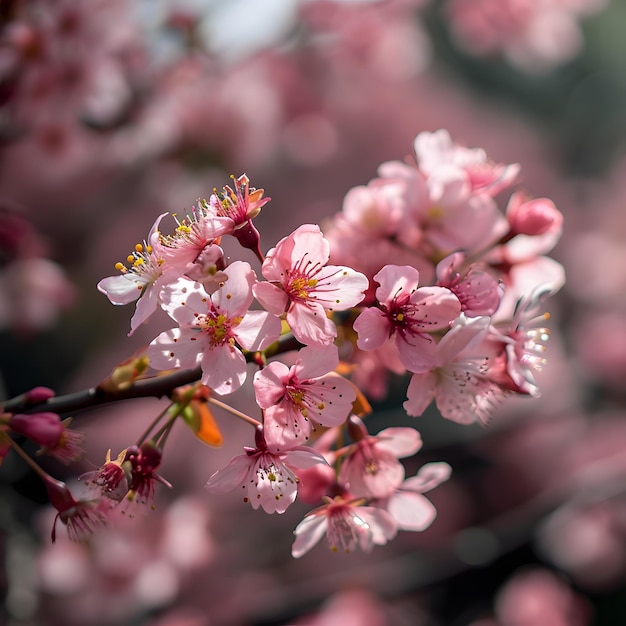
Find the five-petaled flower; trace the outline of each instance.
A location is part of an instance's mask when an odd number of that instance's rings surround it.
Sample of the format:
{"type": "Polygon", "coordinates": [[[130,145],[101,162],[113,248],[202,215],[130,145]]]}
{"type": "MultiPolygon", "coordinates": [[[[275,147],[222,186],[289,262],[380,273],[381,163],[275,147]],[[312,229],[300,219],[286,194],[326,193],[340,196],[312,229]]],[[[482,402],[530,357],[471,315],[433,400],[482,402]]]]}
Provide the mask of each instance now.
{"type": "Polygon", "coordinates": [[[373,350],[382,346],[389,337],[394,337],[400,360],[407,370],[413,372],[425,371],[431,364],[436,345],[430,333],[439,330],[447,330],[461,312],[461,305],[458,298],[447,288],[435,286],[418,287],[419,279],[419,271],[410,266],[385,265],[373,278],[381,285],[375,290],[379,306],[365,309],[355,321],[354,328],[359,336],[357,344],[361,350],[373,350]]]}
{"type": "Polygon", "coordinates": [[[264,411],[267,443],[274,449],[279,449],[308,439],[316,424],[326,427],[336,426],[344,422],[349,414],[356,396],[356,391],[353,385],[343,377],[333,372],[339,364],[338,351],[335,345],[321,347],[309,346],[302,349],[295,364],[290,368],[278,361],[271,362],[254,376],[254,385],[257,402],[264,411]]]}
{"type": "Polygon", "coordinates": [[[172,286],[164,291],[164,308],[180,326],[160,334],[150,345],[147,352],[151,365],[157,369],[192,368],[199,364],[202,368],[202,383],[219,394],[227,394],[238,389],[246,378],[246,360],[239,346],[247,350],[262,350],[278,338],[280,331],[280,320],[266,311],[248,311],[253,300],[252,289],[256,277],[248,262],[236,261],[225,269],[227,279],[219,290],[209,295],[200,283],[180,279],[172,286]]]}
{"type": "Polygon", "coordinates": [[[348,500],[339,495],[332,499],[324,495],[325,504],[309,513],[298,525],[294,532],[296,538],[292,547],[292,557],[299,558],[313,547],[326,535],[331,550],[335,552],[342,550],[348,553],[358,547],[367,553],[376,545],[384,545],[397,534],[398,527],[391,514],[382,509],[371,506],[364,506],[365,499],[356,499],[348,500]]]}
{"type": "Polygon", "coordinates": [[[305,224],[283,239],[268,253],[262,267],[262,272],[267,281],[257,283],[254,288],[254,294],[267,310],[277,315],[286,314],[286,321],[297,340],[305,344],[326,345],[333,343],[337,333],[335,324],[327,316],[326,311],[342,311],[355,306],[362,300],[369,283],[364,275],[348,267],[328,265],[331,248],[317,225],[305,224]]]}
{"type": "Polygon", "coordinates": [[[326,464],[324,457],[312,448],[301,446],[293,446],[281,452],[271,452],[266,444],[262,426],[258,426],[255,432],[256,448],[244,447],[245,453],[234,457],[227,466],[214,473],[204,486],[212,494],[223,494],[241,486],[246,494],[244,501],[249,502],[254,509],[261,507],[267,513],[282,513],[296,500],[298,484],[297,470],[312,467],[318,464],[326,464]]]}

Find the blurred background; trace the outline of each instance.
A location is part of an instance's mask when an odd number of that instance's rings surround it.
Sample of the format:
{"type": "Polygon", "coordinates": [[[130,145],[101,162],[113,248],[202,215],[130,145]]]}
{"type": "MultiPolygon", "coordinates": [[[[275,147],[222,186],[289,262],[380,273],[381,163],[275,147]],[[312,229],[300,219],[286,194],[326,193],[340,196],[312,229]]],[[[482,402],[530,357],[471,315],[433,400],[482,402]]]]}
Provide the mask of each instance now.
{"type": "MultiPolygon", "coordinates": [[[[322,545],[297,561],[290,557],[292,530],[309,508],[296,502],[283,516],[268,516],[243,505],[237,495],[209,496],[201,486],[249,440],[246,428],[216,416],[228,438],[222,449],[208,449],[188,432],[173,432],[161,472],[175,487],[157,492],[157,510],[106,528],[87,545],[69,543],[63,531],[54,546],[49,543],[51,512],[39,479],[12,453],[0,466],[0,625],[174,626],[304,624],[447,626],[623,626],[626,622],[626,218],[626,4],[618,0],[398,0],[382,1],[220,0],[2,0],[0,12],[0,398],[9,398],[41,384],[62,394],[92,386],[166,327],[159,317],[127,338],[131,307],[113,307],[94,286],[145,237],[160,212],[183,212],[243,172],[272,199],[256,220],[264,251],[302,223],[323,223],[340,210],[346,191],[375,177],[378,164],[410,155],[417,132],[446,128],[458,143],[483,148],[495,162],[521,164],[523,186],[533,197],[550,197],[565,216],[565,233],[553,256],[565,266],[569,283],[550,303],[549,364],[539,378],[542,398],[507,401],[488,428],[448,424],[433,411],[415,421],[402,413],[405,380],[375,405],[371,431],[391,425],[415,425],[426,443],[407,476],[426,461],[446,461],[453,466],[453,477],[430,495],[440,514],[425,533],[405,533],[369,554],[334,555],[322,545]]],[[[88,469],[133,442],[162,407],[156,400],[137,400],[77,416],[73,427],[88,434],[88,469]]],[[[46,469],[69,482],[79,471],[49,462],[46,469]]],[[[232,400],[244,409],[254,400],[250,388],[232,400]]]]}

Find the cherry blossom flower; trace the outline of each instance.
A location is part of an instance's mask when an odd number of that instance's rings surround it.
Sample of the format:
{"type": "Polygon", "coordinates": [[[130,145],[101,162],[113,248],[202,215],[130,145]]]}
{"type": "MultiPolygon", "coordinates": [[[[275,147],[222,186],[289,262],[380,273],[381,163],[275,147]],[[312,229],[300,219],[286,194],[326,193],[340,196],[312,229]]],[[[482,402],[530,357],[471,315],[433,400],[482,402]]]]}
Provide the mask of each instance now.
{"type": "MultiPolygon", "coordinates": [[[[537,288],[531,293],[518,301],[511,324],[495,325],[496,332],[491,335],[491,339],[497,343],[501,341],[504,354],[494,362],[494,366],[498,365],[500,369],[499,374],[504,384],[516,392],[537,397],[541,394],[535,381],[533,372],[541,371],[547,362],[545,356],[545,344],[549,339],[550,333],[549,329],[542,325],[549,319],[549,314],[540,311],[545,301],[554,291],[551,285],[545,285],[537,288]]],[[[498,378],[494,371],[493,377],[498,378]]]]}
{"type": "Polygon", "coordinates": [[[155,496],[154,489],[156,481],[170,488],[173,486],[156,472],[162,462],[162,451],[154,443],[147,441],[138,446],[131,446],[126,451],[124,462],[130,466],[128,484],[128,490],[126,497],[128,501],[147,505],[153,509],[155,496]]]}
{"type": "Polygon", "coordinates": [[[83,445],[85,438],[83,434],[72,430],[68,428],[72,418],[66,418],[63,422],[58,414],[51,412],[36,412],[38,413],[12,415],[8,423],[10,430],[15,433],[25,436],[35,443],[41,446],[40,453],[49,455],[66,464],[79,459],[84,455],[83,445]]]}
{"type": "Polygon", "coordinates": [[[515,183],[521,168],[518,164],[497,164],[490,161],[482,148],[469,148],[454,142],[447,130],[440,129],[434,132],[423,131],[416,136],[414,143],[414,148],[420,170],[428,177],[437,175],[440,171],[450,169],[463,171],[468,178],[473,193],[479,192],[494,196],[501,191],[511,186],[515,183]]]}
{"type": "Polygon", "coordinates": [[[387,498],[375,504],[381,506],[391,514],[400,530],[422,532],[432,524],[437,514],[435,507],[423,494],[431,490],[448,479],[451,473],[451,468],[446,462],[433,462],[423,465],[414,476],[407,479],[387,498]]]}
{"type": "Polygon", "coordinates": [[[226,394],[238,389],[246,378],[246,360],[238,345],[247,350],[262,350],[277,339],[280,332],[280,319],[264,311],[247,311],[253,299],[252,290],[256,277],[248,262],[236,261],[224,270],[228,279],[220,289],[209,295],[199,283],[181,279],[164,293],[164,308],[181,326],[162,333],[150,344],[147,352],[152,366],[159,369],[202,367],[202,383],[219,394],[226,394]]]}
{"type": "Polygon", "coordinates": [[[298,525],[294,532],[296,537],[292,547],[292,557],[297,558],[302,556],[318,543],[326,535],[331,551],[336,552],[340,549],[348,553],[358,547],[366,552],[370,552],[374,545],[384,545],[397,534],[397,526],[391,515],[382,509],[363,505],[364,499],[347,500],[338,495],[334,499],[324,496],[325,504],[309,513],[298,525]]]}
{"type": "Polygon", "coordinates": [[[346,420],[356,396],[356,392],[352,384],[332,371],[339,365],[338,351],[335,345],[321,347],[309,346],[302,349],[295,364],[290,368],[278,361],[272,362],[255,374],[254,386],[257,402],[264,411],[264,420],[268,444],[275,449],[308,439],[312,430],[317,425],[328,427],[339,425],[346,420]]]}
{"type": "Polygon", "coordinates": [[[111,460],[111,449],[106,452],[105,462],[100,468],[84,474],[79,478],[94,489],[96,493],[119,502],[127,495],[129,488],[129,481],[131,478],[130,463],[124,464],[128,449],[122,450],[115,460],[111,460]]]}
{"type": "Polygon", "coordinates": [[[460,251],[443,259],[436,267],[437,279],[437,285],[450,289],[458,298],[461,304],[461,310],[467,317],[486,316],[492,315],[497,309],[500,303],[502,295],[502,288],[496,278],[476,264],[465,265],[466,255],[460,251]]]}
{"type": "Polygon", "coordinates": [[[337,451],[343,460],[338,478],[340,483],[345,485],[353,497],[384,498],[393,493],[400,485],[404,479],[405,473],[404,468],[398,459],[415,454],[422,446],[420,434],[415,429],[407,427],[392,427],[385,429],[374,436],[368,436],[361,421],[353,415],[350,419],[352,432],[356,432],[359,439],[342,451],[337,451]]]}
{"type": "Polygon", "coordinates": [[[132,318],[130,335],[156,311],[159,300],[159,294],[162,288],[169,280],[173,280],[178,274],[176,270],[164,264],[160,242],[159,223],[167,213],[163,213],[158,217],[150,231],[147,241],[141,244],[137,244],[133,253],[128,256],[127,260],[129,267],[119,261],[115,267],[122,273],[118,275],[105,278],[98,283],[97,288],[108,297],[112,304],[123,305],[138,300],[135,313],[132,318]]]}
{"type": "Polygon", "coordinates": [[[374,278],[380,285],[376,291],[379,306],[365,309],[355,321],[354,328],[359,335],[357,345],[362,350],[378,349],[389,337],[394,336],[401,363],[411,372],[425,371],[432,362],[436,345],[433,339],[428,333],[448,328],[461,312],[461,305],[458,298],[447,288],[435,286],[418,287],[419,273],[414,267],[406,266],[386,265],[374,278]]]}
{"type": "Polygon", "coordinates": [[[49,476],[43,477],[49,500],[57,511],[53,524],[51,535],[52,543],[56,541],[56,525],[58,520],[66,525],[69,538],[73,541],[84,541],[97,529],[103,527],[106,523],[108,513],[110,509],[109,505],[102,499],[76,500],[66,484],[49,476]]]}
{"type": "Polygon", "coordinates": [[[242,246],[252,250],[262,263],[263,257],[260,248],[260,236],[258,231],[251,220],[258,215],[265,204],[270,201],[270,198],[263,198],[264,190],[250,187],[248,177],[243,174],[237,178],[232,177],[234,184],[234,190],[229,186],[225,186],[222,193],[214,192],[208,201],[201,201],[200,205],[208,213],[212,213],[216,216],[228,218],[231,224],[230,234],[236,237],[242,246]]]}
{"type": "Polygon", "coordinates": [[[516,0],[447,0],[447,13],[452,34],[458,45],[470,52],[481,56],[500,54],[517,67],[527,72],[543,73],[573,57],[581,50],[583,42],[582,33],[578,22],[580,18],[598,11],[606,5],[606,0],[577,0],[573,2],[558,0],[547,0],[528,2],[516,0]]]}
{"type": "Polygon", "coordinates": [[[563,216],[551,200],[544,198],[530,199],[526,193],[520,191],[513,194],[509,200],[506,211],[506,216],[509,222],[511,231],[498,251],[506,262],[515,263],[533,258],[551,251],[560,239],[562,232],[563,216]]]}
{"type": "MultiPolygon", "coordinates": [[[[227,218],[213,215],[200,206],[193,207],[190,214],[181,219],[176,218],[177,225],[172,235],[159,234],[159,250],[163,263],[180,268],[181,273],[185,272],[190,264],[194,264],[207,248],[213,248],[222,236],[232,231],[232,221],[227,218]]],[[[216,254],[210,255],[216,259],[216,254]]]]}
{"type": "Polygon", "coordinates": [[[204,487],[211,493],[221,495],[241,486],[245,491],[244,501],[250,503],[255,510],[261,506],[266,513],[283,513],[296,499],[298,486],[297,469],[302,468],[309,468],[319,464],[326,464],[324,457],[312,448],[301,446],[293,446],[280,452],[273,452],[269,450],[263,434],[263,427],[259,426],[255,433],[256,448],[244,447],[245,453],[234,457],[227,466],[213,474],[204,487]]]}
{"type": "Polygon", "coordinates": [[[407,390],[407,399],[403,406],[410,416],[421,416],[434,398],[441,415],[445,418],[459,423],[468,424],[478,419],[483,422],[487,421],[497,402],[506,392],[488,377],[488,348],[482,344],[488,332],[490,320],[486,317],[466,318],[461,315],[454,326],[440,341],[435,350],[431,367],[426,371],[413,374],[407,390]]]}
{"type": "Polygon", "coordinates": [[[295,338],[305,344],[327,345],[333,342],[337,332],[335,325],[326,315],[326,311],[342,311],[357,305],[361,301],[369,282],[364,275],[347,267],[327,265],[330,252],[329,244],[317,225],[305,224],[283,239],[268,253],[261,270],[268,282],[257,283],[254,288],[254,294],[267,310],[277,315],[286,314],[286,319],[295,338]]]}

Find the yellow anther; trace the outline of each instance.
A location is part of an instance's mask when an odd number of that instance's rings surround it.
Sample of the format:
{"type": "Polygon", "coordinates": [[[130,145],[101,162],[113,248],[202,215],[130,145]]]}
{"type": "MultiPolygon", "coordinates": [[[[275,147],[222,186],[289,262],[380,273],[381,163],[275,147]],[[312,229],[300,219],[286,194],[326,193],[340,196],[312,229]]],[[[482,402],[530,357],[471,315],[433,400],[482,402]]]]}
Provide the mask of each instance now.
{"type": "Polygon", "coordinates": [[[132,263],[134,262],[135,258],[133,255],[128,255],[127,260],[127,262],[132,263]]]}
{"type": "Polygon", "coordinates": [[[127,269],[123,263],[119,262],[118,261],[115,265],[115,269],[122,272],[126,270],[127,269]]]}
{"type": "Polygon", "coordinates": [[[143,250],[143,245],[139,243],[135,245],[135,251],[139,253],[141,253],[143,250]]]}
{"type": "Polygon", "coordinates": [[[404,315],[403,313],[399,313],[396,315],[396,319],[398,322],[402,322],[404,319],[404,315]]]}

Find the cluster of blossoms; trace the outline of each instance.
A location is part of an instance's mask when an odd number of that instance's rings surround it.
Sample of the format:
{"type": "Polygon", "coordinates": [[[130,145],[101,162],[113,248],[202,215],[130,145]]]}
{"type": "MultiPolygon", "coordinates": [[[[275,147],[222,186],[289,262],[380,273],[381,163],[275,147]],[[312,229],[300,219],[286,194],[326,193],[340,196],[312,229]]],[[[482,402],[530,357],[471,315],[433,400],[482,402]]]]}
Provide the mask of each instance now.
{"type": "Polygon", "coordinates": [[[91,498],[81,505],[72,498],[50,498],[76,538],[100,522],[108,507],[132,500],[154,504],[154,482],[169,483],[156,474],[170,430],[180,417],[204,442],[219,446],[222,438],[207,407],[211,402],[255,427],[255,442],[209,478],[205,488],[216,495],[241,488],[246,502],[269,513],[283,513],[296,499],[317,505],[296,528],[292,554],[299,558],[325,535],[332,550],[370,549],[391,540],[399,530],[422,531],[432,523],[437,511],[423,494],[447,479],[451,468],[444,462],[428,463],[408,479],[401,459],[415,454],[423,445],[417,429],[391,426],[372,436],[364,423],[371,408],[360,388],[382,394],[386,372],[411,374],[404,407],[410,416],[420,416],[434,399],[442,416],[460,423],[487,422],[500,398],[508,394],[539,395],[533,372],[542,367],[547,330],[538,324],[544,299],[563,285],[562,266],[545,256],[560,236],[562,216],[548,199],[531,199],[521,191],[513,191],[503,212],[494,197],[515,185],[519,166],[493,164],[482,151],[456,145],[445,130],[417,136],[414,161],[385,163],[380,168],[380,177],[347,193],[343,212],[336,216],[326,239],[318,225],[303,224],[263,255],[253,219],[269,200],[242,175],[207,200],[199,200],[188,216],[174,218],[170,233],[162,227],[167,214],[159,215],[147,237],[98,287],[115,305],[137,302],[130,329],[131,334],[160,307],[176,324],[152,340],[144,354],[120,365],[99,390],[114,393],[145,381],[148,366],[160,372],[152,378],[168,389],[171,403],[139,441],[85,477],[91,498]],[[245,415],[214,396],[232,395],[247,381],[250,363],[258,368],[252,379],[258,415],[245,415]],[[258,256],[262,280],[248,262],[227,258],[220,242],[228,234],[258,256]],[[175,375],[189,371],[187,387],[175,375]]]}
{"type": "Polygon", "coordinates": [[[469,52],[480,55],[502,55],[509,61],[521,69],[532,72],[545,71],[573,58],[583,47],[583,35],[578,21],[602,10],[607,4],[607,0],[449,0],[446,9],[449,26],[458,43],[469,52]]]}

